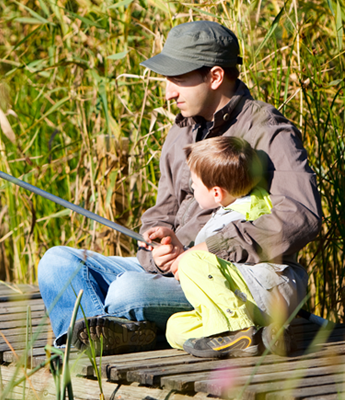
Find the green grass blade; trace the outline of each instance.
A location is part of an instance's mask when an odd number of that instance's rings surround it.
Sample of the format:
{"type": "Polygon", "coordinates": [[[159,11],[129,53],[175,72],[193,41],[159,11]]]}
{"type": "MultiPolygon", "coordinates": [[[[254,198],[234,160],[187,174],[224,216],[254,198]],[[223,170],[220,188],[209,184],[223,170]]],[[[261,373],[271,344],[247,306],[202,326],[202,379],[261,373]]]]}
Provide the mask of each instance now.
{"type": "Polygon", "coordinates": [[[342,13],[341,6],[339,0],[337,0],[336,19],[336,30],[338,49],[340,53],[343,49],[343,40],[344,32],[342,18],[342,13]]]}
{"type": "MultiPolygon", "coordinates": [[[[15,0],[13,0],[18,6],[22,7],[29,12],[32,16],[34,20],[40,21],[40,23],[45,24],[51,24],[52,26],[56,26],[55,24],[44,18],[34,11],[28,7],[23,4],[20,3],[15,0]]],[[[18,22],[18,19],[17,20],[18,22]]]]}
{"type": "Polygon", "coordinates": [[[254,58],[256,59],[261,51],[267,43],[269,39],[274,32],[278,26],[281,18],[285,10],[285,8],[289,0],[287,0],[284,4],[277,16],[275,18],[271,26],[260,45],[256,51],[255,54],[254,58]]]}

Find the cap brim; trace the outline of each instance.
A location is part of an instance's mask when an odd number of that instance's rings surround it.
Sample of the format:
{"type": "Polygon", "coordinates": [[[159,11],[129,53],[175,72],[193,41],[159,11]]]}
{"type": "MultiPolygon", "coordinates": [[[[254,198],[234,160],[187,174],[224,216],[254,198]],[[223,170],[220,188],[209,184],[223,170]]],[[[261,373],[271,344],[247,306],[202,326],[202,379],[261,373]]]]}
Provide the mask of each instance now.
{"type": "Polygon", "coordinates": [[[176,76],[184,74],[198,69],[204,66],[199,63],[194,63],[188,62],[174,58],[169,57],[161,53],[139,64],[148,68],[153,71],[164,76],[176,76]]]}

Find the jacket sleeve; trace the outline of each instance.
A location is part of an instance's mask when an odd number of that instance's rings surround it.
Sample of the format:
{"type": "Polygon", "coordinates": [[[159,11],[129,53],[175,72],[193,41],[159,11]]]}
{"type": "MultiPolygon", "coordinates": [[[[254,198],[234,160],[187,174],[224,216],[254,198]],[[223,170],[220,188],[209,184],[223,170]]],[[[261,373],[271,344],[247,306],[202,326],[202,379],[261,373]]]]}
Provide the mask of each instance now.
{"type": "Polygon", "coordinates": [[[254,264],[263,261],[272,261],[280,263],[287,259],[316,237],[321,225],[321,205],[316,183],[316,177],[308,164],[306,151],[303,147],[299,131],[276,110],[273,108],[260,110],[258,118],[254,118],[252,128],[256,130],[255,134],[249,136],[255,138],[251,144],[266,157],[268,174],[268,186],[273,207],[270,214],[264,215],[254,221],[235,221],[224,227],[222,231],[208,238],[206,242],[209,251],[224,259],[231,261],[254,264]]]}
{"type": "MultiPolygon", "coordinates": [[[[175,167],[171,161],[172,154],[167,150],[173,145],[171,144],[174,132],[173,133],[173,128],[169,133],[167,138],[163,146],[160,161],[160,178],[158,186],[158,191],[156,203],[154,206],[145,211],[141,219],[142,225],[139,232],[143,233],[153,226],[165,226],[173,230],[174,228],[175,217],[179,207],[177,198],[174,189],[174,180],[175,176],[178,172],[174,171],[175,167]]],[[[139,248],[137,254],[138,259],[140,263],[147,272],[163,274],[156,265],[153,259],[151,252],[143,248],[139,248]]]]}

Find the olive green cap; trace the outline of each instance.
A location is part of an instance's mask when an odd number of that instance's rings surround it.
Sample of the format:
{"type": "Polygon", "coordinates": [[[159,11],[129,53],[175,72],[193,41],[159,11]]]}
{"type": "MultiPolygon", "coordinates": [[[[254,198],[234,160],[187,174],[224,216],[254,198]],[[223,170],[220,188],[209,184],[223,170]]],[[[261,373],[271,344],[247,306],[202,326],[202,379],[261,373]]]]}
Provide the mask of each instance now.
{"type": "Polygon", "coordinates": [[[211,67],[215,66],[226,67],[233,67],[238,64],[242,64],[242,59],[239,55],[239,46],[237,38],[231,30],[215,22],[207,21],[196,21],[182,24],[173,28],[169,33],[162,52],[140,64],[159,74],[166,76],[176,76],[184,74],[200,68],[204,66],[211,67]]]}

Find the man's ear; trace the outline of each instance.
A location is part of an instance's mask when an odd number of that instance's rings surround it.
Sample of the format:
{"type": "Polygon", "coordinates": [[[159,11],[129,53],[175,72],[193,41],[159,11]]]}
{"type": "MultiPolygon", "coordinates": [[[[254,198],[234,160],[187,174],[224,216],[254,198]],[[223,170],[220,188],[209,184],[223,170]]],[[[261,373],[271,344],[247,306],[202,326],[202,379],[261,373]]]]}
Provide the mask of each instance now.
{"type": "Polygon", "coordinates": [[[224,80],[224,71],[221,67],[217,66],[213,66],[210,71],[211,87],[214,90],[218,89],[224,80]]]}
{"type": "Polygon", "coordinates": [[[225,195],[225,190],[217,186],[216,186],[212,188],[212,194],[214,198],[215,202],[220,204],[223,200],[225,195]]]}

